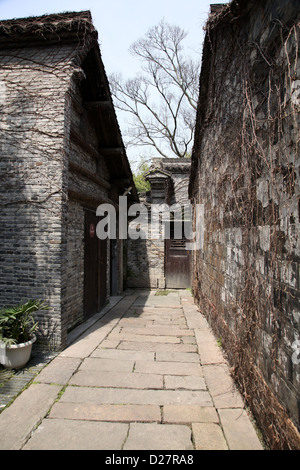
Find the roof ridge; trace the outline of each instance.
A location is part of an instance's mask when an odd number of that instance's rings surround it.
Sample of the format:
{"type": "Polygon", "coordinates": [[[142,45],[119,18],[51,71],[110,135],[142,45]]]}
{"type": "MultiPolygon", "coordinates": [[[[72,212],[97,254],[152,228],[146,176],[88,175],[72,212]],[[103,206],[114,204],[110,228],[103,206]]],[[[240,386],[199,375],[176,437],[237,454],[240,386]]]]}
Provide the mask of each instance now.
{"type": "Polygon", "coordinates": [[[4,20],[0,20],[0,25],[4,24],[31,23],[35,22],[39,23],[46,22],[44,20],[51,20],[52,23],[56,20],[66,21],[67,18],[71,20],[78,19],[84,19],[88,20],[92,23],[92,16],[90,10],[84,10],[82,11],[67,11],[59,13],[47,14],[17,18],[8,19],[4,20]]]}

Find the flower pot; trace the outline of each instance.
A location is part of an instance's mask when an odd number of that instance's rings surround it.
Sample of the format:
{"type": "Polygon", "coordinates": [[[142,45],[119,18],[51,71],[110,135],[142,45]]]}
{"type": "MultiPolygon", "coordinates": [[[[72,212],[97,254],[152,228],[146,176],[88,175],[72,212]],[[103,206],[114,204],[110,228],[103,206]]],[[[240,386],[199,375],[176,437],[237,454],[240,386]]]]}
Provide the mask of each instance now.
{"type": "Polygon", "coordinates": [[[36,340],[36,336],[34,334],[32,338],[29,342],[12,345],[6,345],[2,342],[0,342],[0,362],[5,368],[10,369],[17,369],[21,368],[26,365],[29,360],[31,355],[32,345],[36,340]]]}

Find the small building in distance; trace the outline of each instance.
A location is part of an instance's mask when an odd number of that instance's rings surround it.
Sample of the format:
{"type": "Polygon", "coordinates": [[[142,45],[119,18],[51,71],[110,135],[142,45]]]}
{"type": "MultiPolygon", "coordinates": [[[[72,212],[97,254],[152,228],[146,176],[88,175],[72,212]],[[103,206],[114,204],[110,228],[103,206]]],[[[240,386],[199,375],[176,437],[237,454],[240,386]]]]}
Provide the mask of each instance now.
{"type": "Polygon", "coordinates": [[[190,252],[186,248],[186,240],[182,218],[183,207],[190,207],[188,196],[188,189],[191,161],[187,158],[154,158],[149,170],[145,175],[145,179],[150,182],[151,190],[146,194],[140,196],[140,200],[147,213],[145,219],[145,226],[140,228],[144,231],[144,236],[134,239],[128,239],[127,265],[127,273],[126,286],[131,287],[141,287],[154,289],[175,288],[186,288],[191,285],[190,274],[190,252]],[[165,206],[166,212],[164,216],[155,212],[165,206]],[[173,233],[176,222],[180,232],[173,233]],[[165,230],[166,225],[170,232],[168,236],[165,230]],[[175,213],[171,210],[177,207],[175,213]],[[155,225],[154,220],[160,222],[155,225]]]}

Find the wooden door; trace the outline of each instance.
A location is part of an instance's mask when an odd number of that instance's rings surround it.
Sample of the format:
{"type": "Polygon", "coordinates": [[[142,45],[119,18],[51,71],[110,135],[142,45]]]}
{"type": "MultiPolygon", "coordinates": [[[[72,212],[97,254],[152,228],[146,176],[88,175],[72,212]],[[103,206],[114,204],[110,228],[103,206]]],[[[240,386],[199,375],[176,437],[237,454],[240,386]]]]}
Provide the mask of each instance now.
{"type": "Polygon", "coordinates": [[[96,234],[96,228],[98,220],[94,211],[85,210],[85,247],[84,270],[84,315],[85,319],[100,311],[106,305],[107,283],[107,275],[106,271],[107,261],[107,240],[99,240],[96,234]]]}
{"type": "Polygon", "coordinates": [[[114,296],[118,294],[118,251],[117,253],[118,248],[118,244],[117,240],[111,238],[110,243],[110,296],[114,296]]]}
{"type": "MultiPolygon", "coordinates": [[[[176,239],[172,238],[170,239],[165,241],[165,268],[166,288],[185,288],[190,287],[190,252],[186,248],[186,239],[176,239]]],[[[172,231],[170,236],[172,237],[172,231]]]]}
{"type": "Polygon", "coordinates": [[[101,311],[106,304],[107,300],[107,240],[98,240],[98,260],[99,258],[98,267],[98,292],[97,311],[101,311]]]}

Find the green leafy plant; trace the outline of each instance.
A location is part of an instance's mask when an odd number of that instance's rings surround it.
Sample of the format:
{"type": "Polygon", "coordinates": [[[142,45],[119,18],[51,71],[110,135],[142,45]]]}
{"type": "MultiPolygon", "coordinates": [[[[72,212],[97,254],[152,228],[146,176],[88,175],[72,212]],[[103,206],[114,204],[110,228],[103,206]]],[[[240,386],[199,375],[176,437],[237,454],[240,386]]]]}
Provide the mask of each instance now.
{"type": "Polygon", "coordinates": [[[150,191],[151,187],[149,182],[145,179],[144,175],[150,168],[148,164],[146,162],[142,162],[136,174],[133,175],[133,179],[137,190],[140,193],[150,191]]]}
{"type": "Polygon", "coordinates": [[[4,342],[7,345],[19,344],[30,340],[33,334],[38,328],[38,322],[34,321],[33,313],[39,310],[46,310],[50,308],[41,301],[33,300],[29,300],[28,302],[14,307],[12,306],[5,307],[0,310],[0,341],[4,342]]]}

